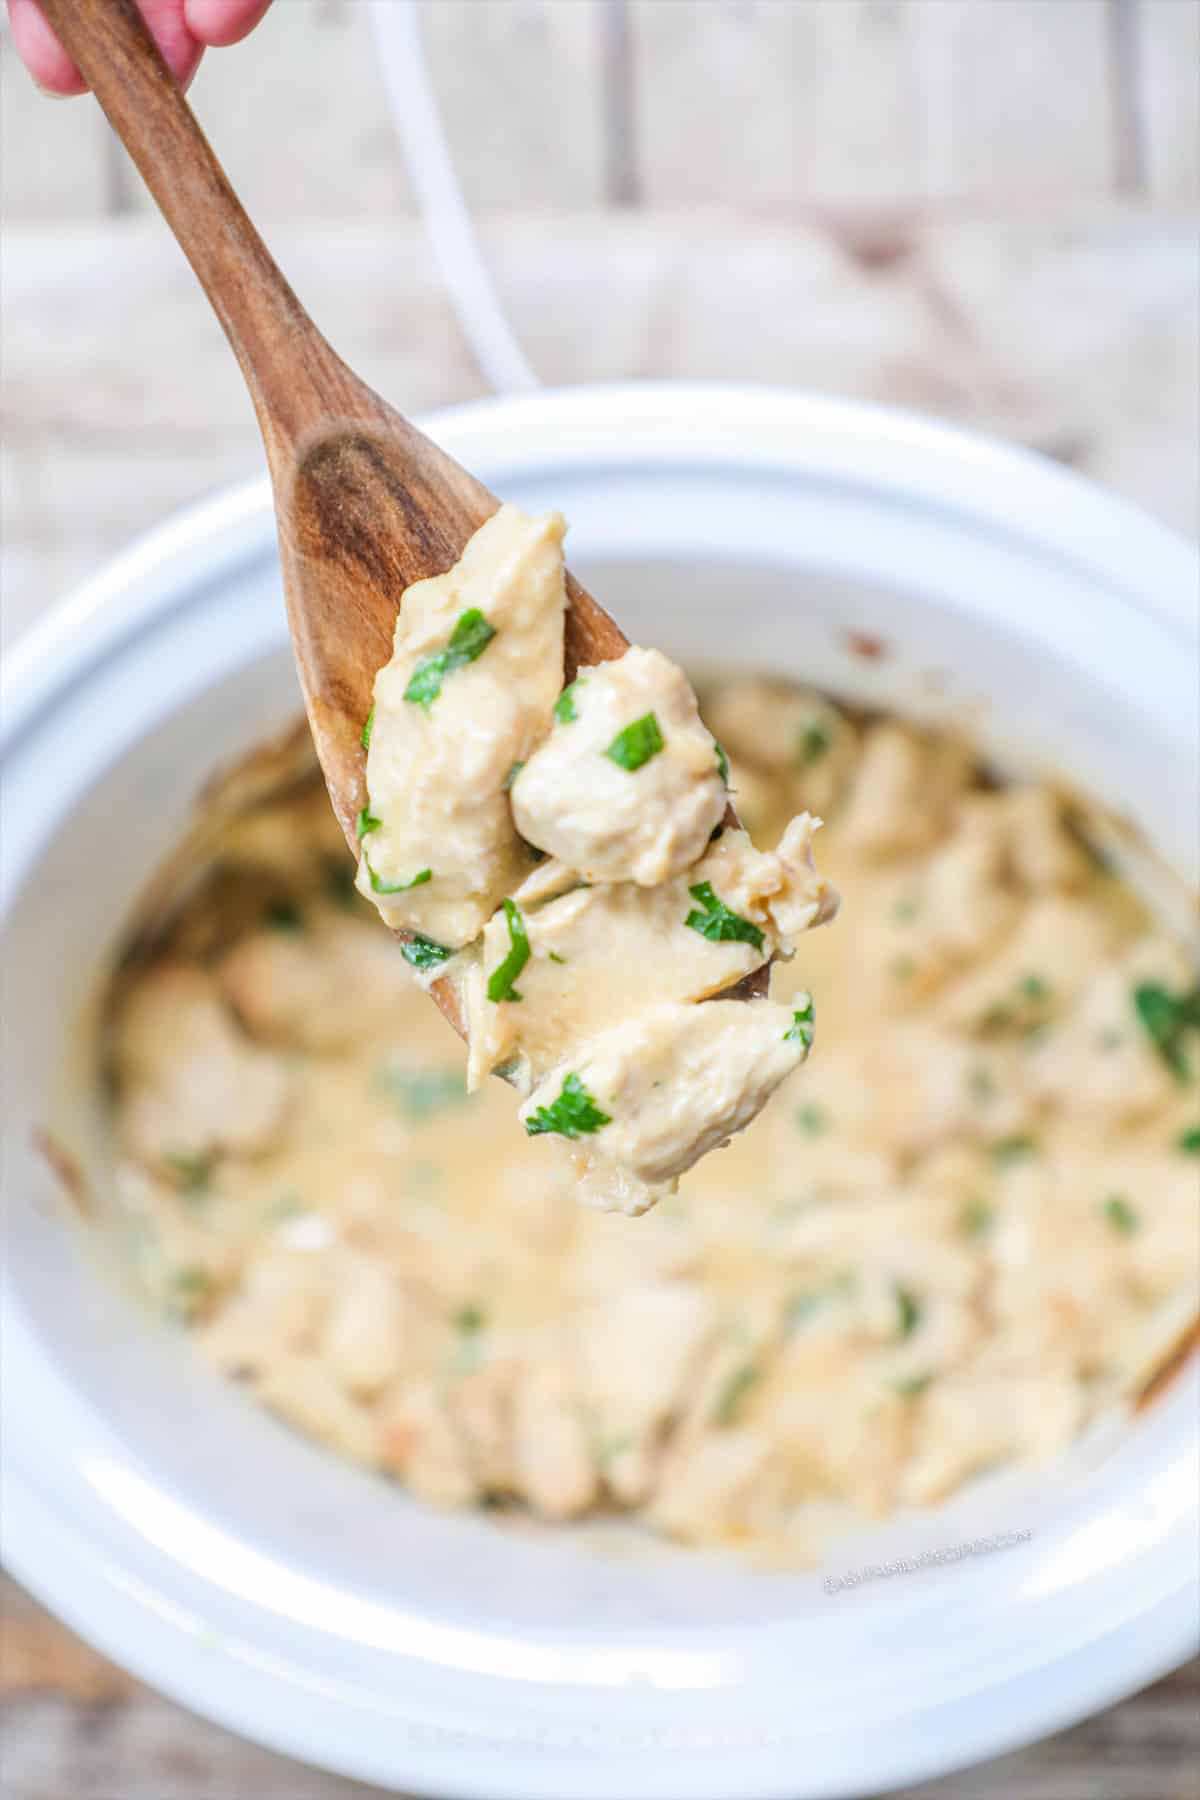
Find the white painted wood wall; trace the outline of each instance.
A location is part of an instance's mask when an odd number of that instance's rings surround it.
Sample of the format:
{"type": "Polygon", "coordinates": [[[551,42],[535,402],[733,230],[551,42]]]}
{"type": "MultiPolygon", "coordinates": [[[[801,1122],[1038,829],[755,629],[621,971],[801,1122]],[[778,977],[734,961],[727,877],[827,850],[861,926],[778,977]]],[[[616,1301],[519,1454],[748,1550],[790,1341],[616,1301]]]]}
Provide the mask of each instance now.
{"type": "MultiPolygon", "coordinates": [[[[851,208],[890,209],[987,203],[1035,205],[1120,194],[1180,206],[1200,199],[1200,7],[1195,0],[422,0],[425,40],[470,200],[492,212],[712,206],[787,217],[851,208]]],[[[362,0],[281,0],[250,43],[206,59],[193,99],[253,212],[265,221],[342,220],[412,209],[374,69],[374,49],[362,0]],[[271,153],[292,135],[301,121],[306,154],[271,153]]],[[[92,108],[72,108],[47,131],[42,106],[5,43],[0,53],[5,221],[94,220],[148,205],[92,108]]]]}

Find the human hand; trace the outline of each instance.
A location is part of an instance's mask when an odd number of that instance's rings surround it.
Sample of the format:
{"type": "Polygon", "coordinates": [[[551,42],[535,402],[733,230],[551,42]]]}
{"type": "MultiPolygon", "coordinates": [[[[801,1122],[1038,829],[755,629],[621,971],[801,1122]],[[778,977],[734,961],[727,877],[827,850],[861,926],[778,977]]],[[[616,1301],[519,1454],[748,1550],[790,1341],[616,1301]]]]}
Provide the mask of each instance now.
{"type": "MultiPolygon", "coordinates": [[[[140,9],[167,63],[182,85],[187,86],[207,47],[223,47],[237,43],[257,25],[269,7],[271,0],[139,0],[140,9]]],[[[14,47],[39,86],[53,95],[68,96],[86,92],[86,85],[37,6],[37,0],[7,0],[14,47]]]]}

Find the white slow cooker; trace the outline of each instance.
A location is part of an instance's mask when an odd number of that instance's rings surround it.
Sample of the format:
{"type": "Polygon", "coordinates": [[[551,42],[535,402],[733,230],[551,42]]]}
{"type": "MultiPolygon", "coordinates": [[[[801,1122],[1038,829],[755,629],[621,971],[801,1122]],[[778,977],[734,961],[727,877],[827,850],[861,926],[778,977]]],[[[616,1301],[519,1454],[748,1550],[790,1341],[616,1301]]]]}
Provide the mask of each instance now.
{"type": "MultiPolygon", "coordinates": [[[[185,1704],[266,1745],[332,1769],[418,1794],[544,1800],[789,1800],[874,1793],[1004,1751],[1107,1705],[1185,1659],[1197,1631],[1197,1411],[1194,1367],[1130,1424],[1095,1434],[1049,1470],[1001,1481],[846,1544],[826,1570],[770,1575],[706,1553],[609,1545],[594,1531],[516,1532],[489,1518],[438,1513],[287,1432],[199,1361],[183,1338],[133,1308],[31,1147],[31,1131],[48,1123],[89,1165],[102,1154],[86,1012],[138,889],[182,832],[205,778],[297,711],[267,487],[260,482],[232,490],[166,524],[93,580],[10,655],[4,686],[3,912],[5,937],[3,1379],[4,1553],[15,1575],[103,1651],[185,1704]],[[1016,1541],[904,1575],[841,1581],[869,1565],[996,1536],[1016,1541]]],[[[1197,559],[1189,547],[1136,511],[1039,459],[895,413],[779,392],[688,386],[580,390],[486,403],[429,420],[430,433],[507,499],[568,514],[570,562],[634,637],[697,665],[775,670],[916,714],[966,717],[1005,763],[1055,769],[1138,821],[1156,851],[1195,881],[1198,758],[1197,559]]]]}

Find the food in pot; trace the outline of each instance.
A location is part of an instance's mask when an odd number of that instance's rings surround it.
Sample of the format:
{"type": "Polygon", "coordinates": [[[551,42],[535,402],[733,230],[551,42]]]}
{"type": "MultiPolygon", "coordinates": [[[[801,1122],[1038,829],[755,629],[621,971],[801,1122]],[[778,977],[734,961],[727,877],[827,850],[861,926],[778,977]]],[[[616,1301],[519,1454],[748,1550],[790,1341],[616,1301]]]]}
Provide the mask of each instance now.
{"type": "MultiPolygon", "coordinates": [[[[656,1067],[713,1072],[691,1021],[749,1015],[745,1004],[698,1000],[710,952],[720,986],[746,967],[747,944],[674,921],[687,999],[647,980],[631,1027],[617,946],[635,929],[651,933],[677,874],[646,890],[648,920],[619,883],[523,900],[531,952],[516,985],[533,997],[553,954],[607,967],[614,995],[580,980],[588,1057],[527,1096],[523,1128],[502,1082],[466,1089],[458,1041],[415,985],[403,951],[346,883],[347,858],[322,790],[311,781],[223,826],[208,872],[118,974],[110,1009],[119,1224],[154,1302],[187,1326],[204,1354],[294,1427],[442,1505],[522,1505],[553,1521],[618,1510],[673,1538],[802,1563],[851,1526],[940,1500],[996,1465],[1052,1459],[1097,1414],[1135,1400],[1195,1314],[1200,1168],[1200,1000],[1193,966],[1122,879],[1090,850],[1070,804],[1048,785],[996,786],[959,738],[853,715],[826,698],[764,680],[734,680],[710,692],[702,712],[730,755],[732,795],[763,852],[729,832],[706,852],[697,923],[723,904],[764,933],[798,929],[814,897],[800,813],[823,812],[829,865],[848,896],[838,931],[803,935],[795,960],[775,971],[771,1055],[802,1057],[812,994],[822,1029],[804,1073],[746,1134],[694,1166],[677,1192],[640,1220],[577,1207],[572,1170],[538,1140],[619,1112],[622,1081],[646,1085],[653,1156],[676,1155],[656,1067]]],[[[550,1007],[513,1008],[548,1063],[561,1051],[550,1007]]],[[[508,933],[499,919],[485,931],[482,975],[502,964],[508,933]]],[[[516,1051],[508,1036],[488,1045],[487,1060],[516,1051]]]]}
{"type": "Polygon", "coordinates": [[[454,568],[409,587],[396,621],[393,656],[376,678],[374,707],[364,730],[368,800],[359,817],[359,887],[389,922],[410,932],[406,955],[426,980],[450,979],[459,986],[470,1044],[469,1087],[498,1067],[528,1100],[520,1113],[527,1132],[575,1145],[580,1196],[600,1207],[638,1214],[675,1189],[680,1175],[751,1122],[812,1047],[812,1010],[802,1037],[777,1006],[696,1005],[777,956],[791,957],[796,934],[833,918],[838,896],[817,876],[810,845],[817,822],[805,812],[788,827],[778,857],[759,856],[741,830],[722,839],[728,760],[703,723],[688,678],[659,652],[635,648],[562,684],[565,595],[561,516],[531,519],[505,504],[474,534],[454,568]]]}

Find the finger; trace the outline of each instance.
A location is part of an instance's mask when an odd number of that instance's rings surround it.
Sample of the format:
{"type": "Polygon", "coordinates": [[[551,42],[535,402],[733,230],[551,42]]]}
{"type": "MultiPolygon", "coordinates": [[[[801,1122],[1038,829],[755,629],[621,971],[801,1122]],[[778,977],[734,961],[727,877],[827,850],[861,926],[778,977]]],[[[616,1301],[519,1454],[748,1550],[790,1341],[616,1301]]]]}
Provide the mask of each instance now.
{"type": "Polygon", "coordinates": [[[272,0],[184,0],[184,15],[189,29],[199,42],[210,47],[226,47],[239,42],[257,26],[267,11],[272,0]]]}
{"type": "Polygon", "coordinates": [[[49,93],[62,96],[76,95],[86,91],[86,85],[33,0],[7,0],[14,47],[35,81],[49,93]]]}
{"type": "Polygon", "coordinates": [[[190,30],[185,15],[185,0],[138,0],[139,7],[164,59],[182,86],[187,87],[203,55],[203,45],[190,30]]]}
{"type": "MultiPolygon", "coordinates": [[[[12,33],[17,51],[38,84],[53,94],[74,95],[86,92],[86,84],[33,0],[8,0],[12,33]]],[[[184,17],[184,0],[140,0],[140,8],[161,52],[178,80],[186,87],[200,60],[204,47],[191,32],[184,17]]]]}

